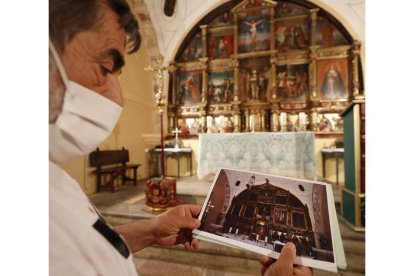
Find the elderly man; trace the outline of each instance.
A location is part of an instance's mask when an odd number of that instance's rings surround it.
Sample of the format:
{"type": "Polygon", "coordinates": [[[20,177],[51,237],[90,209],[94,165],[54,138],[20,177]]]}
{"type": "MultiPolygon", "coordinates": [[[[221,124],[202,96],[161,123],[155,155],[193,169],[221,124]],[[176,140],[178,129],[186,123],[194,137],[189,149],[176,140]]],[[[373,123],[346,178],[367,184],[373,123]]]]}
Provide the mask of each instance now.
{"type": "Polygon", "coordinates": [[[121,88],[118,79],[124,60],[123,56],[128,45],[131,53],[140,47],[140,36],[138,32],[138,24],[124,0],[92,0],[86,1],[50,0],[50,84],[49,89],[50,103],[49,132],[50,182],[49,186],[50,230],[50,275],[136,275],[132,253],[156,243],[162,245],[182,244],[187,248],[198,248],[198,241],[191,239],[191,230],[198,227],[200,223],[196,218],[202,207],[195,205],[182,205],[151,220],[142,221],[114,228],[110,227],[100,215],[74,180],[58,166],[59,163],[88,154],[110,134],[122,110],[123,100],[121,88]]]}
{"type": "MultiPolygon", "coordinates": [[[[67,174],[58,164],[88,154],[108,137],[116,123],[122,110],[123,99],[118,77],[124,64],[124,53],[129,47],[129,54],[139,49],[141,40],[138,30],[138,24],[125,0],[49,0],[50,31],[49,78],[49,219],[49,261],[50,275],[137,275],[133,260],[133,253],[153,244],[166,245],[183,244],[185,248],[198,248],[198,241],[192,239],[192,230],[200,226],[200,222],[196,218],[202,207],[197,205],[181,205],[149,220],[142,220],[129,224],[113,228],[108,225],[83,192],[76,181],[67,174]]],[[[287,262],[279,262],[267,269],[270,260],[263,259],[264,270],[280,272],[281,265],[285,263],[288,273],[292,274],[294,255],[286,255],[287,262]]]]}

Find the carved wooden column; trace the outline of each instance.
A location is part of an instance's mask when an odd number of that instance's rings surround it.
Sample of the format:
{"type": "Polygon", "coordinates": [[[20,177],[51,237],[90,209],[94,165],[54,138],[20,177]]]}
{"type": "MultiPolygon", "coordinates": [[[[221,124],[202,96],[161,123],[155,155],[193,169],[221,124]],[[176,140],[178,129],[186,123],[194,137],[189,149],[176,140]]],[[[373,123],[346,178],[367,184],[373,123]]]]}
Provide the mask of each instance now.
{"type": "Polygon", "coordinates": [[[204,57],[199,59],[201,63],[202,75],[202,96],[201,103],[199,107],[200,113],[200,123],[201,127],[200,132],[206,132],[207,130],[207,111],[206,113],[207,103],[208,83],[208,71],[207,73],[208,67],[208,58],[204,57]]]}
{"type": "Polygon", "coordinates": [[[310,123],[310,127],[311,131],[312,131],[316,132],[318,129],[318,111],[316,109],[312,109],[311,112],[310,123]]]}
{"type": "Polygon", "coordinates": [[[272,55],[270,59],[271,65],[271,99],[273,100],[277,99],[277,69],[276,64],[277,58],[276,60],[276,55],[272,55]]]}
{"type": "Polygon", "coordinates": [[[318,13],[319,9],[311,9],[310,12],[311,30],[310,50],[309,54],[310,60],[309,66],[310,88],[310,99],[312,100],[316,100],[317,96],[317,77],[316,64],[317,52],[318,46],[316,46],[317,41],[316,40],[317,27],[318,13]]]}
{"type": "Polygon", "coordinates": [[[250,132],[251,131],[250,126],[250,112],[249,110],[245,110],[244,112],[245,122],[245,130],[243,131],[248,132],[250,132]]]}
{"type": "Polygon", "coordinates": [[[359,94],[361,93],[360,89],[359,76],[359,67],[360,49],[361,45],[359,41],[355,41],[352,50],[352,66],[353,86],[353,95],[354,99],[365,99],[365,95],[363,94],[359,94]]]}
{"type": "Polygon", "coordinates": [[[233,95],[233,100],[234,102],[238,102],[240,100],[239,87],[239,60],[237,59],[233,59],[234,71],[234,78],[233,95]]]}
{"type": "Polygon", "coordinates": [[[261,110],[260,113],[260,131],[266,131],[266,112],[265,110],[261,110]]]}
{"type": "Polygon", "coordinates": [[[208,58],[200,58],[202,73],[202,99],[202,103],[206,103],[207,102],[208,84],[208,71],[207,73],[208,65],[208,58]]]}
{"type": "Polygon", "coordinates": [[[233,118],[234,130],[232,131],[237,132],[241,132],[241,118],[240,111],[238,110],[234,113],[233,118]]]}
{"type": "Polygon", "coordinates": [[[180,104],[178,103],[177,94],[177,67],[174,61],[172,61],[168,67],[168,70],[172,79],[172,86],[171,88],[172,90],[171,97],[172,95],[171,104],[174,105],[174,106],[180,104]]]}
{"type": "Polygon", "coordinates": [[[320,9],[311,9],[310,12],[311,12],[310,16],[311,26],[311,33],[310,31],[311,36],[310,45],[314,46],[315,44],[316,46],[316,40],[317,22],[318,16],[317,14],[319,10],[320,9]]]}
{"type": "Polygon", "coordinates": [[[317,49],[320,47],[318,46],[311,46],[310,49],[309,57],[310,57],[309,71],[310,83],[310,99],[313,100],[317,100],[317,74],[316,65],[317,53],[317,49]]]}
{"type": "Polygon", "coordinates": [[[273,132],[277,132],[279,129],[279,112],[276,110],[272,110],[271,113],[271,131],[273,132]]]}
{"type": "Polygon", "coordinates": [[[206,57],[207,55],[207,25],[201,25],[200,28],[201,28],[202,44],[202,57],[206,57]]]}
{"type": "MultiPolygon", "coordinates": [[[[270,21],[269,19],[270,25],[270,34],[274,34],[275,33],[274,28],[275,30],[275,9],[273,8],[271,9],[270,10],[270,21]]],[[[269,49],[274,50],[275,48],[275,39],[270,39],[271,45],[270,44],[271,48],[269,49]]]]}
{"type": "Polygon", "coordinates": [[[235,14],[237,13],[233,14],[233,18],[234,26],[233,25],[234,31],[234,55],[237,55],[238,53],[238,27],[237,14],[235,14]]]}
{"type": "Polygon", "coordinates": [[[177,69],[178,69],[174,61],[172,61],[167,68],[171,79],[171,101],[167,101],[171,103],[171,109],[169,106],[168,119],[168,133],[169,133],[177,127],[177,124],[176,111],[178,103],[177,94],[177,69]]]}

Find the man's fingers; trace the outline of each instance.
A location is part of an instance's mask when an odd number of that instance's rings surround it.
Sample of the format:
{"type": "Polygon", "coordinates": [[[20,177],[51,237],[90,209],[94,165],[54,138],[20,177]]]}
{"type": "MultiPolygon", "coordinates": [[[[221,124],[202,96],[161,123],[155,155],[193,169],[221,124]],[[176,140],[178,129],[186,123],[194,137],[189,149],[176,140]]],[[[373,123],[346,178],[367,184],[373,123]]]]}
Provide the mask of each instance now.
{"type": "Polygon", "coordinates": [[[301,276],[312,276],[313,274],[313,270],[311,268],[304,266],[298,265],[298,266],[293,267],[294,275],[301,276]]]}
{"type": "Polygon", "coordinates": [[[199,205],[195,205],[190,204],[186,205],[183,205],[183,207],[188,208],[188,211],[189,209],[193,217],[197,217],[199,214],[202,208],[203,207],[199,205]]]}
{"type": "Polygon", "coordinates": [[[202,223],[198,220],[193,218],[180,216],[175,216],[174,219],[178,228],[182,229],[183,228],[191,229],[195,229],[199,227],[201,224],[202,223]]]}
{"type": "Polygon", "coordinates": [[[282,271],[286,271],[287,275],[291,275],[293,272],[293,263],[296,256],[296,248],[294,244],[290,242],[289,242],[285,244],[277,261],[274,265],[276,264],[280,269],[282,271]]]}
{"type": "Polygon", "coordinates": [[[275,259],[273,259],[267,256],[261,256],[259,259],[259,261],[262,265],[267,267],[268,266],[272,264],[274,261],[275,263],[275,259]]]}
{"type": "Polygon", "coordinates": [[[194,249],[199,249],[199,243],[200,243],[198,239],[193,239],[191,242],[191,247],[194,249]]]}

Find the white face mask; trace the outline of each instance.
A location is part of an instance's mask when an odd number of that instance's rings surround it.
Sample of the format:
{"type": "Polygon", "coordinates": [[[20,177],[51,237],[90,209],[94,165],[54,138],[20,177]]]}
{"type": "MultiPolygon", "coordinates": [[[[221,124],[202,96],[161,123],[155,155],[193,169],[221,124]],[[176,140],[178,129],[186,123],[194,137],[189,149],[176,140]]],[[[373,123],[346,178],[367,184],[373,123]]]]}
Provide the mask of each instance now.
{"type": "Polygon", "coordinates": [[[59,57],[52,43],[50,41],[49,46],[66,88],[62,110],[54,124],[49,124],[49,159],[54,162],[59,163],[71,160],[88,154],[92,151],[109,136],[117,122],[122,110],[121,106],[93,91],[68,79],[59,57]]]}

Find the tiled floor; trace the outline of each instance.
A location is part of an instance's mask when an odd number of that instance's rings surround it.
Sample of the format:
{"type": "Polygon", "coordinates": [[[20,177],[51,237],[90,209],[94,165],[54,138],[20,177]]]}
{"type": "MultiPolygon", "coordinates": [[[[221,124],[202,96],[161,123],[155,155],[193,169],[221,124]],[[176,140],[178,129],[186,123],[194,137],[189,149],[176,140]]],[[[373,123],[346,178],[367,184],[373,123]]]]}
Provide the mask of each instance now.
{"type": "MultiPolygon", "coordinates": [[[[185,275],[222,276],[245,275],[260,275],[260,266],[257,260],[259,255],[249,252],[202,241],[199,251],[187,251],[179,246],[168,248],[153,246],[140,251],[135,254],[135,263],[140,276],[152,275],[169,276],[185,275]]],[[[138,219],[150,218],[157,214],[144,210],[145,197],[144,192],[145,181],[141,181],[136,187],[129,184],[118,188],[116,192],[103,192],[90,196],[91,200],[112,225],[118,225],[134,221],[138,219]]],[[[348,266],[348,271],[340,271],[339,275],[365,275],[365,235],[353,231],[340,221],[340,229],[344,244],[348,266]]],[[[177,198],[183,202],[202,205],[211,186],[212,178],[210,177],[200,180],[195,176],[190,177],[183,177],[177,180],[177,198]]],[[[314,269],[314,275],[338,275],[333,273],[314,269]]]]}

